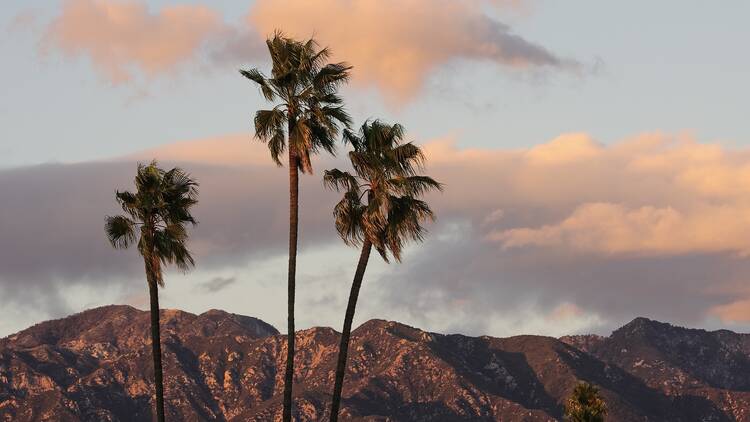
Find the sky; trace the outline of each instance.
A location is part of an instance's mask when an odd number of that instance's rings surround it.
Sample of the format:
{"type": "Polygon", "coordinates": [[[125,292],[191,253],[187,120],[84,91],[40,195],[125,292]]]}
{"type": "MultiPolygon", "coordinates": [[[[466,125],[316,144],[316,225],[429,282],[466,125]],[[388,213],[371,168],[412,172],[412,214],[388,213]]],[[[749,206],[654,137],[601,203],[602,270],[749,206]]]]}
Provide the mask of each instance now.
{"type": "MultiPolygon", "coordinates": [[[[625,2],[526,0],[259,0],[255,1],[5,0],[0,8],[2,79],[0,89],[0,337],[35,323],[114,302],[147,308],[147,291],[137,253],[111,250],[103,233],[103,216],[117,212],[113,191],[131,188],[136,162],[153,159],[185,168],[201,182],[201,201],[195,212],[200,224],[191,232],[197,267],[188,273],[168,271],[161,305],[199,313],[214,308],[257,317],[283,329],[286,313],[287,172],[274,166],[265,147],[252,137],[254,111],[268,107],[257,89],[237,73],[240,68],[270,69],[264,39],[277,28],[294,37],[314,37],[333,50],[333,59],[354,65],[352,80],[341,91],[357,125],[371,117],[404,124],[409,138],[426,148],[428,173],[445,184],[445,192],[427,197],[438,216],[423,244],[408,247],[402,263],[385,264],[373,255],[367,272],[355,323],[377,318],[396,320],[431,331],[477,335],[607,333],[638,316],[706,329],[750,330],[750,127],[747,123],[750,58],[745,52],[750,4],[740,0],[715,3],[697,1],[625,2]]],[[[297,326],[340,326],[358,253],[336,237],[331,212],[337,194],[325,191],[319,177],[325,168],[348,166],[342,155],[316,157],[314,175],[302,177],[297,326]]]]}

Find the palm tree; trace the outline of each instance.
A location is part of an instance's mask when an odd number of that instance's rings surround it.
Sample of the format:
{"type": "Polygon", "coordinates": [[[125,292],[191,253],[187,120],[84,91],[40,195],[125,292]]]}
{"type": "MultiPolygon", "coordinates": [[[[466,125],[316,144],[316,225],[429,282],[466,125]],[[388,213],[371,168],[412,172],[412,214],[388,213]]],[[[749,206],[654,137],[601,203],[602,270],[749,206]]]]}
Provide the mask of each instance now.
{"type": "Polygon", "coordinates": [[[400,124],[389,125],[377,120],[363,123],[358,134],[345,129],[344,140],[354,146],[349,156],[355,174],[335,169],[325,171],[324,183],[329,188],[344,192],[344,196],[334,209],[335,225],[340,236],[348,246],[361,246],[361,252],[351,288],[340,343],[330,417],[330,421],[337,421],[345,372],[352,323],[360,289],[372,247],[376,249],[385,261],[389,262],[389,254],[400,263],[402,250],[407,241],[422,241],[425,231],[421,224],[427,220],[434,220],[434,215],[428,204],[418,198],[428,191],[442,189],[442,185],[431,178],[418,174],[423,168],[425,159],[420,147],[410,142],[403,142],[404,130],[400,124]]]}
{"type": "Polygon", "coordinates": [[[607,411],[606,404],[599,394],[598,388],[591,384],[584,382],[580,382],[575,388],[565,405],[565,420],[572,422],[604,422],[607,411]]]}
{"type": "Polygon", "coordinates": [[[288,340],[284,393],[283,421],[291,422],[292,390],[294,371],[295,334],[294,319],[295,285],[298,223],[298,184],[299,172],[312,173],[311,156],[322,149],[334,154],[335,141],[342,126],[347,128],[351,120],[343,105],[343,101],[337,94],[338,87],[348,80],[351,67],[344,63],[325,63],[331,54],[328,48],[319,49],[316,41],[312,39],[303,42],[288,38],[278,31],[266,42],[272,61],[271,77],[267,77],[257,69],[241,70],[241,74],[257,84],[266,100],[277,104],[270,110],[257,110],[254,118],[255,134],[258,139],[267,144],[274,162],[281,167],[281,155],[288,151],[290,209],[288,279],[288,340]]]}
{"type": "Polygon", "coordinates": [[[159,317],[158,286],[164,286],[162,265],[173,264],[185,271],[194,265],[194,261],[186,245],[188,237],[185,226],[189,223],[193,225],[197,223],[190,212],[190,208],[197,203],[197,183],[179,168],[174,168],[166,172],[158,167],[155,161],[146,166],[138,163],[137,174],[135,178],[136,193],[117,191],[115,196],[126,215],[106,216],[105,231],[110,242],[114,248],[127,248],[137,242],[138,251],[144,260],[146,277],[150,295],[151,332],[156,394],[156,413],[159,422],[164,422],[164,400],[159,317]]]}

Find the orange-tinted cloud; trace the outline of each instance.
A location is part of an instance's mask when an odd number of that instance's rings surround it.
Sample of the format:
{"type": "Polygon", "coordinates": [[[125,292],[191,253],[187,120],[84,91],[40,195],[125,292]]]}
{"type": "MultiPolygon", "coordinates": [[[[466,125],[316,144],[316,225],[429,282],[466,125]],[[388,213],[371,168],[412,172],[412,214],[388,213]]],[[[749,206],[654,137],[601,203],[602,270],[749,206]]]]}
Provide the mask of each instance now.
{"type": "Polygon", "coordinates": [[[304,0],[258,0],[249,17],[250,24],[264,34],[280,29],[295,37],[308,37],[314,35],[322,44],[331,46],[337,58],[351,62],[355,67],[354,82],[366,86],[373,86],[383,91],[388,99],[400,102],[411,98],[420,91],[428,75],[439,66],[458,59],[481,60],[519,69],[536,67],[577,68],[577,63],[559,57],[548,50],[513,33],[508,26],[483,14],[482,2],[443,0],[324,0],[312,2],[304,0]]]}
{"type": "Polygon", "coordinates": [[[656,133],[637,136],[606,146],[598,143],[585,134],[564,135],[544,144],[522,150],[457,150],[445,142],[428,146],[428,155],[433,166],[466,169],[464,173],[452,172],[453,183],[458,185],[453,200],[462,203],[486,203],[490,213],[503,210],[503,216],[485,238],[506,248],[558,248],[585,254],[672,255],[695,253],[729,253],[737,255],[750,255],[750,152],[746,150],[727,150],[716,144],[702,144],[687,136],[674,136],[656,133]],[[536,218],[527,212],[521,219],[514,212],[522,213],[523,208],[535,210],[536,218]]]}
{"type": "Polygon", "coordinates": [[[136,153],[124,158],[145,161],[153,159],[160,161],[206,164],[215,165],[244,165],[275,166],[271,160],[267,147],[248,134],[232,135],[196,140],[191,140],[172,143],[136,153]]]}
{"type": "Polygon", "coordinates": [[[715,316],[725,323],[745,323],[750,322],[750,299],[746,299],[744,300],[739,300],[726,304],[713,307],[708,311],[709,315],[715,316]]]}
{"type": "Polygon", "coordinates": [[[672,254],[730,252],[746,255],[750,253],[750,207],[746,204],[694,205],[683,211],[670,207],[643,206],[632,208],[619,204],[607,203],[585,203],[560,222],[535,228],[519,228],[493,232],[487,238],[503,243],[504,247],[539,246],[569,247],[579,251],[601,254],[672,254]]]}
{"type": "Polygon", "coordinates": [[[102,74],[113,83],[120,83],[132,79],[134,69],[149,77],[160,73],[171,72],[179,65],[193,58],[205,41],[221,30],[223,25],[219,16],[209,8],[201,6],[183,5],[165,7],[153,14],[144,3],[134,1],[86,0],[65,0],[62,5],[62,12],[49,24],[44,40],[44,48],[55,47],[68,56],[86,55],[102,74]]]}

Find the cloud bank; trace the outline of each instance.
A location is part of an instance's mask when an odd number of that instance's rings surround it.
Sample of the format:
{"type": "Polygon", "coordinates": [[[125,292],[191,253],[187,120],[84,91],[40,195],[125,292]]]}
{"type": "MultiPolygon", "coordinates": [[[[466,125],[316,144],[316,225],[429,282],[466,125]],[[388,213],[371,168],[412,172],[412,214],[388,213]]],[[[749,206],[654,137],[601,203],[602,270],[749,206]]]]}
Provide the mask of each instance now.
{"type": "MultiPolygon", "coordinates": [[[[746,328],[750,315],[742,310],[750,297],[749,232],[750,152],[701,143],[688,136],[652,132],[604,146],[585,134],[569,134],[529,149],[458,149],[448,140],[427,143],[428,172],[446,185],[446,193],[429,197],[439,217],[424,245],[408,249],[403,264],[386,266],[372,272],[366,284],[367,304],[362,315],[397,319],[434,330],[500,335],[527,331],[553,333],[606,330],[641,315],[688,325],[715,324],[718,320],[746,328]]],[[[73,285],[95,290],[140,280],[141,264],[132,252],[113,251],[106,243],[102,229],[104,215],[116,212],[113,189],[130,188],[135,160],[157,157],[167,165],[178,161],[201,181],[201,202],[195,212],[200,222],[190,241],[208,281],[199,291],[234,289],[245,284],[224,282],[236,276],[228,269],[284,261],[287,220],[286,171],[270,166],[266,151],[247,137],[231,136],[167,146],[118,161],[29,167],[0,171],[0,187],[5,204],[0,214],[0,279],[6,303],[54,303],[56,293],[73,285]]],[[[319,170],[344,163],[325,159],[317,163],[318,175],[302,179],[301,249],[316,253],[311,262],[328,262],[324,269],[315,264],[304,269],[306,279],[314,280],[321,297],[310,302],[314,314],[337,300],[332,285],[347,285],[349,274],[334,267],[353,258],[326,250],[340,243],[332,228],[331,208],[337,196],[322,189],[319,170]]]]}
{"type": "MultiPolygon", "coordinates": [[[[231,25],[207,5],[179,5],[150,10],[145,3],[129,0],[64,0],[60,14],[48,24],[42,45],[45,51],[55,50],[69,57],[86,56],[103,77],[115,84],[133,80],[138,74],[150,78],[157,76],[171,77],[187,64],[203,61],[216,64],[237,66],[248,63],[262,63],[267,60],[263,40],[277,28],[297,37],[315,36],[322,44],[332,46],[337,60],[347,60],[355,66],[354,81],[357,86],[377,88],[391,103],[401,103],[413,99],[420,91],[429,75],[440,66],[459,60],[493,63],[511,69],[543,68],[576,71],[580,65],[573,60],[561,57],[542,46],[514,33],[507,25],[488,16],[483,10],[484,2],[476,1],[458,2],[450,0],[327,0],[312,2],[301,0],[258,0],[251,7],[243,25],[231,25]]],[[[504,7],[511,7],[519,2],[497,2],[504,7]]]]}

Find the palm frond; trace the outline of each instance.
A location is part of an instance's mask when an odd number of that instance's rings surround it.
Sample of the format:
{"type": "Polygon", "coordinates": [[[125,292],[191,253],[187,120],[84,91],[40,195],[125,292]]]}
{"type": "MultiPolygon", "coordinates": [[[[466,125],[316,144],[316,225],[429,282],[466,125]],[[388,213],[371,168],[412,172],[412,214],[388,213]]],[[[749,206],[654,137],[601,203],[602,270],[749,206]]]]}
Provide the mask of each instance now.
{"type": "Polygon", "coordinates": [[[344,143],[348,143],[353,147],[355,151],[362,148],[362,140],[360,136],[355,132],[347,128],[343,133],[343,139],[344,143]]]}
{"type": "Polygon", "coordinates": [[[324,65],[313,77],[312,85],[320,92],[326,94],[334,92],[342,84],[348,82],[350,75],[350,70],[353,68],[349,64],[341,62],[324,65]]]}
{"type": "Polygon", "coordinates": [[[264,97],[268,101],[273,101],[276,99],[276,95],[272,87],[268,82],[266,76],[257,69],[253,68],[248,70],[239,70],[240,74],[241,74],[248,79],[256,83],[259,87],[264,97]]]}
{"type": "Polygon", "coordinates": [[[388,183],[393,191],[403,195],[408,195],[418,197],[423,195],[430,191],[436,190],[442,192],[443,188],[442,184],[427,176],[397,176],[390,179],[385,183],[388,183]]]}
{"type": "Polygon", "coordinates": [[[107,216],[105,219],[105,231],[108,239],[112,246],[119,249],[124,249],[129,247],[136,240],[135,229],[135,223],[130,218],[120,215],[116,216],[107,216]]]}
{"type": "Polygon", "coordinates": [[[273,135],[268,141],[268,146],[271,157],[274,162],[279,166],[284,166],[280,159],[286,148],[286,138],[283,129],[281,129],[276,131],[273,135]]]}
{"type": "Polygon", "coordinates": [[[409,196],[404,196],[392,199],[392,207],[385,235],[386,241],[389,250],[397,261],[401,262],[401,254],[404,244],[408,241],[422,241],[424,238],[425,229],[421,223],[434,220],[434,214],[427,204],[427,203],[409,196]]]}
{"type": "Polygon", "coordinates": [[[154,238],[154,248],[160,260],[166,264],[174,264],[181,270],[186,271],[194,265],[194,260],[186,246],[187,234],[182,225],[168,225],[165,229],[156,231],[154,238]]]}
{"type": "Polygon", "coordinates": [[[324,185],[326,188],[338,191],[356,192],[359,196],[359,188],[357,179],[348,172],[343,171],[336,169],[325,170],[323,179],[324,185]]]}
{"type": "Polygon", "coordinates": [[[120,205],[123,211],[132,217],[137,218],[138,205],[137,201],[137,197],[133,193],[126,191],[116,191],[115,194],[116,200],[120,205]]]}
{"type": "Polygon", "coordinates": [[[317,120],[312,120],[310,123],[310,128],[312,139],[314,140],[313,147],[310,152],[317,153],[321,148],[332,155],[336,155],[336,139],[335,135],[338,131],[338,129],[321,126],[317,120]]]}
{"type": "Polygon", "coordinates": [[[279,132],[284,132],[284,127],[287,121],[287,116],[281,107],[277,106],[269,110],[259,110],[256,112],[254,120],[255,132],[256,137],[266,143],[270,138],[274,136],[279,132]]]}
{"type": "Polygon", "coordinates": [[[316,110],[316,118],[321,122],[326,124],[334,134],[338,133],[339,127],[340,126],[348,127],[351,123],[351,117],[344,107],[339,105],[326,105],[316,110]]]}
{"type": "Polygon", "coordinates": [[[394,147],[388,154],[394,165],[399,167],[403,173],[410,174],[414,174],[424,167],[425,157],[420,147],[410,142],[394,147]]]}
{"type": "Polygon", "coordinates": [[[197,203],[198,189],[199,184],[187,173],[180,168],[176,167],[164,173],[163,180],[163,190],[162,194],[164,203],[162,219],[167,225],[180,225],[188,223],[194,225],[198,223],[189,211],[197,203]]]}
{"type": "Polygon", "coordinates": [[[350,246],[357,246],[363,241],[364,237],[362,225],[363,220],[362,216],[364,209],[360,202],[359,197],[355,192],[349,191],[344,196],[336,205],[333,213],[335,221],[335,226],[337,231],[344,242],[350,246]]]}

